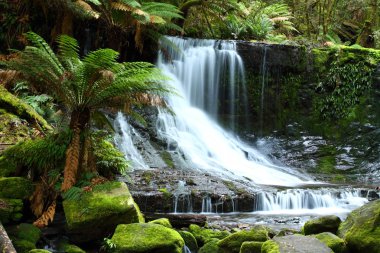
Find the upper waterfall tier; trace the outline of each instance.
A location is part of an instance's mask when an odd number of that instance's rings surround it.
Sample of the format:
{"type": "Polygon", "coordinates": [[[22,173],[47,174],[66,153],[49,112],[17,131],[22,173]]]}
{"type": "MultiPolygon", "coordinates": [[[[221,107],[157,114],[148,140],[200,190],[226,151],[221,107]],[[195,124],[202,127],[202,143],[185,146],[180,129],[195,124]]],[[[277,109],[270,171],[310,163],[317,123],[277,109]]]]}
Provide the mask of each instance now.
{"type": "MultiPolygon", "coordinates": [[[[170,84],[178,94],[167,97],[169,105],[174,114],[164,111],[160,111],[157,126],[159,136],[170,144],[169,147],[176,147],[176,151],[183,155],[185,161],[191,168],[205,170],[235,179],[248,178],[257,184],[291,186],[309,183],[311,179],[294,169],[275,165],[266,157],[258,151],[238,139],[234,134],[223,129],[217,122],[217,116],[221,113],[227,113],[233,115],[237,113],[241,114],[246,112],[236,112],[234,103],[228,106],[227,112],[221,112],[219,108],[225,108],[220,96],[229,96],[229,100],[238,103],[245,103],[246,99],[244,69],[243,63],[236,50],[235,42],[225,41],[185,39],[170,37],[166,38],[172,43],[163,44],[159,54],[157,66],[171,79],[170,84]]],[[[232,130],[235,123],[232,116],[230,124],[232,130]]]]}

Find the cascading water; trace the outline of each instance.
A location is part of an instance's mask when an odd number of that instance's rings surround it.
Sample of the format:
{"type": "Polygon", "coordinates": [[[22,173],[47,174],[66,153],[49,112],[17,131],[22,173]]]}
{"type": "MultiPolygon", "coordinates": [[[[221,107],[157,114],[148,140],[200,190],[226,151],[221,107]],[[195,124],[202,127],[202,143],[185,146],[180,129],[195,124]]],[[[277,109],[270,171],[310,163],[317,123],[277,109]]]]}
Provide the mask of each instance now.
{"type": "MultiPolygon", "coordinates": [[[[236,44],[230,41],[198,40],[167,37],[178,49],[168,46],[161,51],[158,58],[158,66],[165,74],[171,78],[171,84],[178,95],[168,96],[167,101],[175,116],[165,111],[160,111],[157,128],[159,136],[169,143],[174,143],[178,151],[183,154],[190,168],[208,171],[236,179],[248,178],[257,184],[293,186],[307,183],[309,179],[292,169],[275,165],[256,150],[242,142],[234,135],[226,131],[216,122],[219,111],[219,92],[225,90],[229,95],[230,104],[228,113],[236,113],[235,103],[242,94],[246,94],[244,83],[244,70],[242,61],[236,50],[236,44]],[[163,51],[169,56],[169,60],[165,59],[163,51]],[[225,89],[226,85],[230,88],[225,89]]],[[[235,124],[232,118],[231,127],[235,124]]]]}
{"type": "Polygon", "coordinates": [[[141,139],[141,137],[137,131],[130,125],[124,115],[120,112],[119,112],[114,122],[114,128],[116,133],[114,139],[116,144],[120,151],[124,153],[127,159],[132,163],[131,167],[135,169],[148,169],[149,167],[145,162],[139,151],[137,149],[134,143],[133,138],[137,139],[141,139]]]}
{"type": "Polygon", "coordinates": [[[264,192],[259,193],[257,196],[254,210],[262,213],[271,214],[284,214],[288,213],[295,214],[308,214],[313,213],[317,214],[330,213],[345,213],[366,203],[367,199],[362,196],[360,190],[348,190],[326,189],[311,190],[307,189],[287,189],[289,190],[281,191],[276,193],[264,192]]]}

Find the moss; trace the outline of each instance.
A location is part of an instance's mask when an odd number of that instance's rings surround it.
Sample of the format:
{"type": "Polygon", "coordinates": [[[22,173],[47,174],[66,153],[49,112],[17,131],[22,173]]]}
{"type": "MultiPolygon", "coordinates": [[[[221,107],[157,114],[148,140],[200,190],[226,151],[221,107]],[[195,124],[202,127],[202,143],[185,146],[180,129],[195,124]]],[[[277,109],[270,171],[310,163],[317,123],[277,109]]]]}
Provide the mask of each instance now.
{"type": "Polygon", "coordinates": [[[335,252],[333,253],[342,253],[346,252],[346,245],[344,240],[333,234],[329,232],[324,232],[313,236],[325,244],[335,252]]]}
{"type": "Polygon", "coordinates": [[[198,253],[219,253],[221,252],[219,247],[218,244],[219,240],[214,238],[214,239],[209,240],[208,242],[199,249],[198,253]]]}
{"type": "Polygon", "coordinates": [[[163,193],[164,198],[168,199],[173,195],[165,188],[161,188],[157,190],[162,193],[163,193]]]}
{"type": "Polygon", "coordinates": [[[26,199],[32,194],[33,190],[33,186],[31,182],[31,181],[21,177],[4,177],[0,178],[0,198],[7,198],[22,199],[26,199]]]}
{"type": "Polygon", "coordinates": [[[193,234],[196,239],[199,246],[201,246],[205,244],[212,239],[220,239],[218,240],[225,238],[230,235],[230,233],[226,231],[215,230],[211,229],[201,228],[200,226],[193,224],[192,223],[189,227],[189,231],[193,234]]]}
{"type": "Polygon", "coordinates": [[[192,252],[197,252],[198,250],[198,245],[196,240],[192,233],[191,233],[187,231],[178,231],[178,232],[184,240],[185,244],[191,251],[192,252]]]}
{"type": "Polygon", "coordinates": [[[170,153],[166,151],[162,151],[164,152],[161,152],[161,157],[168,167],[173,168],[175,167],[174,164],[172,157],[170,153]]]}
{"type": "Polygon", "coordinates": [[[144,181],[145,181],[147,185],[149,185],[154,175],[154,173],[150,171],[144,171],[141,176],[144,181]]]}
{"type": "Polygon", "coordinates": [[[262,244],[261,252],[264,253],[280,253],[280,249],[278,244],[275,242],[271,240],[267,240],[269,241],[264,242],[263,246],[262,244]]]}
{"type": "Polygon", "coordinates": [[[0,199],[0,221],[5,224],[12,221],[19,221],[22,217],[23,203],[21,199],[0,199]]]}
{"type": "Polygon", "coordinates": [[[361,207],[355,210],[350,213],[345,221],[340,224],[338,232],[338,236],[342,238],[347,242],[347,246],[351,252],[359,252],[374,253],[378,253],[380,248],[380,200],[376,200],[368,203],[361,207]]]}
{"type": "Polygon", "coordinates": [[[15,174],[17,170],[17,165],[13,163],[13,162],[6,159],[5,157],[1,156],[0,157],[0,177],[7,177],[15,174]]]}
{"type": "Polygon", "coordinates": [[[27,253],[51,253],[51,251],[43,249],[34,249],[32,250],[31,250],[27,253]]]}
{"type": "Polygon", "coordinates": [[[66,218],[67,226],[69,232],[75,239],[75,241],[80,242],[90,241],[99,237],[105,237],[109,232],[113,231],[118,224],[127,223],[144,222],[144,219],[137,205],[134,201],[126,185],[121,182],[107,182],[107,183],[94,187],[92,192],[86,193],[81,195],[79,200],[67,200],[63,201],[63,205],[66,218]]]}
{"type": "Polygon", "coordinates": [[[168,228],[172,228],[172,226],[168,218],[162,218],[158,219],[148,222],[154,224],[158,224],[164,226],[168,228]]]}
{"type": "Polygon", "coordinates": [[[111,241],[116,247],[112,252],[135,252],[146,253],[150,252],[165,253],[182,253],[182,249],[184,245],[184,241],[178,232],[160,225],[145,223],[147,224],[138,223],[133,224],[124,224],[118,225],[112,238],[111,237],[111,241]]]}
{"type": "Polygon", "coordinates": [[[9,113],[4,110],[0,109],[0,143],[11,144],[16,143],[22,140],[29,139],[31,136],[31,132],[28,126],[27,122],[24,121],[15,115],[9,113]]]}
{"type": "Polygon", "coordinates": [[[264,242],[270,239],[268,235],[268,231],[263,227],[259,226],[255,227],[249,231],[242,231],[232,234],[229,236],[219,241],[218,245],[222,250],[222,252],[225,252],[238,253],[243,242],[249,241],[253,241],[264,242]]]}
{"type": "Polygon", "coordinates": [[[240,253],[261,253],[261,249],[264,242],[243,242],[240,249],[240,253]]]}
{"type": "Polygon", "coordinates": [[[27,240],[19,240],[15,239],[17,240],[12,240],[12,242],[15,248],[18,253],[27,253],[36,248],[35,244],[27,240]]]}
{"type": "Polygon", "coordinates": [[[301,232],[297,230],[286,228],[282,229],[281,230],[276,236],[283,236],[295,234],[300,234],[301,232]]]}
{"type": "Polygon", "coordinates": [[[3,108],[9,112],[18,116],[26,120],[32,124],[36,124],[42,127],[42,129],[47,130],[51,130],[52,128],[51,127],[42,116],[37,113],[33,108],[18,98],[7,91],[4,87],[0,86],[0,108],[3,108]]]}
{"type": "Polygon", "coordinates": [[[75,245],[71,244],[64,244],[62,248],[62,251],[65,253],[85,253],[87,252],[83,250],[79,247],[75,245]]]}
{"type": "Polygon", "coordinates": [[[341,220],[338,216],[332,215],[327,215],[329,216],[324,216],[319,218],[310,220],[306,222],[302,229],[304,235],[316,234],[324,232],[327,232],[336,233],[339,226],[341,222],[341,220]]]}

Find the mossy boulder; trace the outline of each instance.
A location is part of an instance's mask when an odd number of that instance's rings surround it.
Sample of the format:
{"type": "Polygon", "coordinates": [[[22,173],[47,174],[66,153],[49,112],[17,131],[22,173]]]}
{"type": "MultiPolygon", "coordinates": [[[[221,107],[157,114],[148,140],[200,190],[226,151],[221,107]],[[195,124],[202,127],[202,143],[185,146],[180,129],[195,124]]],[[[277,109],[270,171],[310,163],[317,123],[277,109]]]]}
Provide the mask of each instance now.
{"type": "Polygon", "coordinates": [[[36,244],[39,240],[41,236],[41,230],[31,224],[26,223],[22,223],[16,226],[7,227],[7,232],[9,236],[12,240],[12,242],[17,252],[24,253],[28,252],[31,250],[36,249],[36,244]]]}
{"type": "Polygon", "coordinates": [[[147,223],[150,223],[157,224],[170,228],[172,228],[172,226],[168,218],[161,218],[159,219],[153,220],[147,223]]]}
{"type": "Polygon", "coordinates": [[[9,144],[13,144],[19,142],[19,141],[31,138],[32,134],[32,130],[29,125],[27,121],[21,119],[17,116],[13,114],[9,113],[5,110],[4,109],[0,109],[0,143],[9,144]]]}
{"type": "Polygon", "coordinates": [[[0,221],[5,224],[12,221],[18,221],[22,218],[23,214],[22,215],[23,207],[23,201],[20,199],[0,199],[0,221]]]}
{"type": "Polygon", "coordinates": [[[1,178],[0,179],[0,198],[24,199],[27,199],[33,192],[33,186],[31,181],[21,177],[3,177],[1,178]]]}
{"type": "Polygon", "coordinates": [[[219,240],[215,238],[213,238],[211,239],[199,249],[198,253],[219,253],[221,252],[219,247],[218,244],[219,240]]]}
{"type": "Polygon", "coordinates": [[[51,253],[51,251],[43,249],[34,249],[32,250],[31,250],[27,253],[51,253]]]}
{"type": "Polygon", "coordinates": [[[240,249],[240,253],[261,253],[261,249],[264,242],[243,242],[240,249]]]}
{"type": "Polygon", "coordinates": [[[257,226],[248,231],[242,231],[232,234],[218,242],[218,245],[222,251],[222,252],[231,253],[238,253],[240,250],[242,243],[248,241],[253,241],[264,242],[270,239],[268,235],[268,232],[266,228],[261,226],[257,226]]]}
{"type": "Polygon", "coordinates": [[[324,232],[330,232],[336,234],[336,233],[341,222],[341,220],[338,216],[332,215],[327,215],[329,216],[324,216],[314,219],[310,220],[306,222],[302,229],[303,234],[305,235],[318,234],[324,232]]]}
{"type": "Polygon", "coordinates": [[[341,223],[338,232],[338,236],[342,238],[347,242],[347,246],[350,252],[380,253],[380,200],[375,200],[377,201],[370,202],[359,208],[355,210],[350,213],[345,221],[341,223]]]}
{"type": "Polygon", "coordinates": [[[323,243],[317,239],[313,237],[300,235],[288,235],[290,236],[275,237],[271,240],[266,241],[262,246],[261,252],[264,253],[333,253],[333,251],[323,243]]]}
{"type": "Polygon", "coordinates": [[[21,100],[6,90],[4,87],[0,86],[0,108],[4,108],[8,112],[18,116],[21,118],[26,120],[33,125],[39,126],[44,130],[51,130],[52,128],[51,127],[42,116],[37,113],[32,107],[21,100]]]}
{"type": "Polygon", "coordinates": [[[123,224],[143,222],[145,221],[137,205],[134,201],[126,185],[121,182],[107,182],[107,183],[95,186],[92,191],[81,195],[79,200],[67,200],[63,201],[63,206],[67,224],[67,229],[71,240],[75,243],[79,243],[86,242],[105,237],[115,229],[118,224],[123,224]]]}
{"type": "Polygon", "coordinates": [[[315,239],[316,238],[325,244],[335,252],[333,253],[343,253],[347,250],[345,241],[334,234],[333,234],[329,232],[325,232],[318,234],[314,235],[315,239]]]}
{"type": "Polygon", "coordinates": [[[189,227],[189,231],[193,234],[196,239],[199,246],[202,246],[212,239],[220,239],[218,240],[225,238],[231,234],[227,231],[215,230],[213,229],[203,228],[197,225],[193,224],[192,223],[189,227]]]}
{"type": "Polygon", "coordinates": [[[193,234],[187,231],[178,231],[178,232],[184,240],[186,246],[193,252],[197,252],[198,250],[198,246],[197,241],[193,235],[193,234]]]}
{"type": "Polygon", "coordinates": [[[0,156],[0,177],[7,177],[15,174],[17,170],[17,165],[7,160],[4,156],[0,156]]]}
{"type": "Polygon", "coordinates": [[[122,224],[118,225],[113,236],[112,235],[111,241],[116,247],[110,250],[113,252],[144,253],[149,253],[153,252],[162,253],[182,253],[184,245],[184,241],[179,233],[172,229],[157,224],[147,223],[137,223],[133,224],[122,224]]]}
{"type": "Polygon", "coordinates": [[[301,232],[300,231],[288,228],[283,228],[285,229],[281,229],[276,236],[284,236],[288,235],[301,234],[301,232]]]}
{"type": "Polygon", "coordinates": [[[71,244],[64,244],[64,246],[63,244],[61,248],[60,246],[61,251],[65,253],[85,253],[87,252],[83,250],[79,247],[75,245],[71,244]]]}

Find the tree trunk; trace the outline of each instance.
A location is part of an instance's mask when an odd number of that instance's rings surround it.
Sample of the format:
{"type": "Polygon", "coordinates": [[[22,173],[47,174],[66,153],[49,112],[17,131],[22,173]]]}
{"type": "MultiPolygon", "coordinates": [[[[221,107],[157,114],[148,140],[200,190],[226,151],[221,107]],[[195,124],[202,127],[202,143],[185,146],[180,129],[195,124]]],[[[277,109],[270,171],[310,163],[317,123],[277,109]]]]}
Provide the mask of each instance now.
{"type": "Polygon", "coordinates": [[[80,165],[81,143],[80,136],[82,132],[87,126],[90,120],[90,110],[84,110],[82,111],[78,110],[74,110],[71,115],[70,128],[73,132],[73,136],[69,145],[66,152],[66,158],[64,170],[64,180],[62,185],[61,190],[65,192],[69,189],[76,183],[79,166],[80,165]]]}
{"type": "Polygon", "coordinates": [[[14,247],[3,226],[0,221],[0,252],[5,253],[17,253],[14,247]]]}

